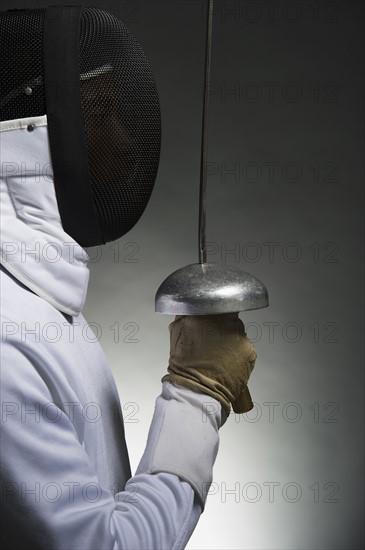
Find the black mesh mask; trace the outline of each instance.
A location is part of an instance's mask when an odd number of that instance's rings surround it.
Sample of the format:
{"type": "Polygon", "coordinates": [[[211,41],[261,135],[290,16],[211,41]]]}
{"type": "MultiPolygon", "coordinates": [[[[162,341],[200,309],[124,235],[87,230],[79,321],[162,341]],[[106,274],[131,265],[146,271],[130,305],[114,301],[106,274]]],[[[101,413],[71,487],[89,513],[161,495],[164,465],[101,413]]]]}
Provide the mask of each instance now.
{"type": "Polygon", "coordinates": [[[155,81],[149,64],[140,46],[126,26],[112,15],[100,9],[75,6],[52,6],[46,9],[9,11],[0,13],[1,31],[0,45],[1,73],[0,104],[2,121],[47,115],[48,126],[56,194],[62,223],[66,232],[82,246],[94,246],[118,239],[131,229],[141,216],[149,200],[157,173],[160,151],[160,106],[155,81]]]}

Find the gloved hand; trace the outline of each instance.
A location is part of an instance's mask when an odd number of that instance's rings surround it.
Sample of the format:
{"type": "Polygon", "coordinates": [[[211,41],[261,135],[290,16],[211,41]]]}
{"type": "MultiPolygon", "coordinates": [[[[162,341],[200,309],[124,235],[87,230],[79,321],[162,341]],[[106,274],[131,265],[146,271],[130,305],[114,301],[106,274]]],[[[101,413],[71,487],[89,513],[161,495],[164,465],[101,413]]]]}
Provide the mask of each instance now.
{"type": "Polygon", "coordinates": [[[247,337],[244,326],[237,313],[228,314],[187,316],[177,316],[169,326],[170,334],[170,355],[168,372],[161,381],[168,381],[209,395],[220,401],[227,415],[230,415],[230,403],[235,413],[244,413],[250,411],[253,405],[247,383],[254,366],[257,355],[254,347],[247,337]]]}

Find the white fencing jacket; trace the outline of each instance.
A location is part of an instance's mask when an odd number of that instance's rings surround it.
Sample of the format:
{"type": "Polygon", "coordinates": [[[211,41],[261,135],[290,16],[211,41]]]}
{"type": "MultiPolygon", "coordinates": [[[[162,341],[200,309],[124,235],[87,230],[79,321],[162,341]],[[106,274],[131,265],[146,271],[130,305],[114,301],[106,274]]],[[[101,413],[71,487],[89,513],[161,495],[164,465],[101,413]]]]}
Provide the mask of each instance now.
{"type": "Polygon", "coordinates": [[[145,450],[135,475],[131,477],[120,401],[112,374],[99,343],[91,337],[91,330],[81,313],[87,290],[89,275],[87,254],[62,228],[55,195],[46,116],[1,123],[1,398],[2,402],[1,435],[1,513],[4,549],[81,549],[85,550],[120,549],[170,549],[184,548],[204,508],[219,443],[218,430],[224,421],[219,402],[212,398],[165,382],[157,399],[145,450]],[[36,128],[28,130],[30,123],[36,128]]]}

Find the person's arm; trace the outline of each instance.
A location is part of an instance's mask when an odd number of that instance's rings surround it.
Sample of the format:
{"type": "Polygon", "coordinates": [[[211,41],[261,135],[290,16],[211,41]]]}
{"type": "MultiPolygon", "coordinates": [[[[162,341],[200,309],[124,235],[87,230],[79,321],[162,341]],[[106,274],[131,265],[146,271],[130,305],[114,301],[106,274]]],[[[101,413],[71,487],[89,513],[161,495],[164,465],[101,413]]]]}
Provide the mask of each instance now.
{"type": "Polygon", "coordinates": [[[48,549],[84,549],[171,549],[184,548],[200,516],[212,477],[212,469],[218,447],[218,431],[221,415],[220,404],[211,397],[164,382],[161,396],[157,398],[147,446],[136,474],[126,483],[125,490],[114,495],[101,486],[84,447],[80,444],[73,424],[62,409],[48,408],[53,399],[48,384],[38,373],[34,358],[27,348],[8,342],[2,344],[2,416],[1,437],[3,536],[10,539],[15,530],[17,540],[20,530],[27,541],[27,548],[48,549]]]}

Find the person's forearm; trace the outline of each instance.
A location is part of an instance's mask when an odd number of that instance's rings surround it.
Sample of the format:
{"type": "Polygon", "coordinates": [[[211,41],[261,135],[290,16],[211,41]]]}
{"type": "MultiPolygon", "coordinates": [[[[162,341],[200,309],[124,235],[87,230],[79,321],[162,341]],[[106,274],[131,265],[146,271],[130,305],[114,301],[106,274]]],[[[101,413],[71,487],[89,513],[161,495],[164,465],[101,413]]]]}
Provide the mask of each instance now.
{"type": "Polygon", "coordinates": [[[218,449],[219,439],[218,430],[221,424],[221,406],[219,402],[208,396],[183,388],[176,387],[165,381],[161,395],[157,399],[146,448],[135,475],[127,483],[124,491],[116,495],[116,510],[113,516],[113,533],[117,542],[114,550],[136,548],[180,549],[185,547],[201,515],[212,478],[212,470],[218,449]]]}
{"type": "Polygon", "coordinates": [[[187,482],[183,481],[173,474],[160,473],[158,474],[139,474],[133,477],[127,484],[125,490],[116,496],[116,508],[112,516],[111,530],[116,541],[113,550],[171,550],[184,549],[202,513],[202,509],[193,489],[187,482]]]}

